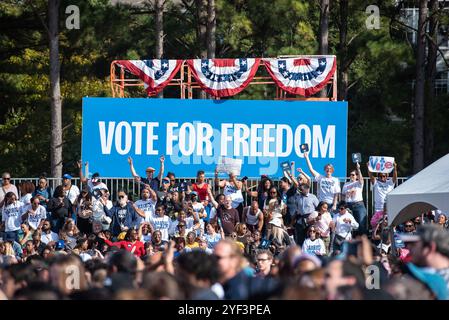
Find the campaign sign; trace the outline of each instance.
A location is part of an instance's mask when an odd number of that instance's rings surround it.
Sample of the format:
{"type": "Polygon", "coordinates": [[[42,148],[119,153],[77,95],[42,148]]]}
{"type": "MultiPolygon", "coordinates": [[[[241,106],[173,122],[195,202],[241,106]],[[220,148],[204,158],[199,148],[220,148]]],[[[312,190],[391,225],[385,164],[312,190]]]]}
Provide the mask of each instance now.
{"type": "Polygon", "coordinates": [[[240,175],[242,165],[242,161],[241,159],[237,159],[222,157],[222,159],[221,157],[217,166],[217,171],[220,172],[228,173],[232,173],[237,176],[240,175]]]}
{"type": "Polygon", "coordinates": [[[368,168],[370,172],[385,173],[389,173],[393,170],[394,166],[394,157],[376,156],[370,156],[369,159],[369,168],[368,168]]]}
{"type": "Polygon", "coordinates": [[[352,153],[352,159],[353,163],[360,163],[361,161],[361,154],[359,153],[352,153]]]}
{"type": "Polygon", "coordinates": [[[158,173],[160,165],[159,157],[165,154],[165,172],[174,171],[177,177],[195,177],[198,170],[204,170],[207,177],[212,177],[221,157],[242,159],[241,174],[253,178],[263,175],[278,177],[283,175],[280,162],[292,160],[299,166],[306,166],[304,155],[299,146],[307,142],[310,148],[309,157],[314,167],[318,170],[328,163],[333,163],[335,170],[334,176],[346,176],[347,132],[347,102],[307,101],[209,100],[175,99],[121,98],[83,98],[82,143],[82,160],[89,163],[90,172],[98,172],[104,177],[131,177],[127,158],[131,155],[137,173],[143,176],[147,166],[154,167],[158,173]]]}
{"type": "Polygon", "coordinates": [[[291,170],[291,165],[290,165],[289,161],[284,161],[286,162],[282,162],[280,165],[282,169],[283,172],[290,172],[291,170]]]}

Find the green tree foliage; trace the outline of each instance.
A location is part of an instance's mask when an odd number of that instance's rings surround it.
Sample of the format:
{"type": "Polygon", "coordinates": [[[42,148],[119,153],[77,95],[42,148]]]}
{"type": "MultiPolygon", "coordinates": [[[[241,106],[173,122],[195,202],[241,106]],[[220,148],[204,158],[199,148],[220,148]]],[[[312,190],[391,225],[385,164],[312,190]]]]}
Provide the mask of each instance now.
{"type": "MultiPolygon", "coordinates": [[[[399,12],[395,6],[396,1],[383,1],[380,10],[382,16],[379,30],[370,30],[365,27],[366,14],[365,9],[372,1],[349,1],[347,45],[343,53],[339,48],[341,21],[338,1],[331,1],[329,27],[329,52],[336,55],[341,67],[345,63],[348,73],[348,100],[349,104],[348,153],[361,152],[365,161],[370,154],[396,156],[401,176],[410,174],[413,130],[411,112],[414,72],[414,49],[406,38],[407,29],[394,21],[398,19],[399,12]]],[[[49,138],[50,134],[48,37],[44,25],[47,21],[46,1],[5,0],[0,3],[0,134],[0,170],[10,170],[14,176],[35,176],[49,171],[49,138]]],[[[110,62],[116,59],[139,59],[152,57],[155,45],[153,8],[149,3],[139,7],[121,5],[112,6],[108,0],[63,1],[62,0],[60,18],[61,91],[63,99],[64,154],[64,171],[76,173],[75,162],[81,155],[81,106],[83,96],[111,96],[109,80],[110,62]],[[80,30],[65,29],[65,7],[74,3],[80,7],[80,30]]],[[[276,0],[276,4],[268,0],[216,0],[217,39],[216,58],[251,57],[273,57],[281,55],[316,54],[318,49],[319,1],[276,0]]],[[[197,33],[196,0],[166,1],[164,16],[164,55],[168,58],[184,59],[198,57],[202,49],[198,44],[197,33]]],[[[435,159],[449,151],[446,124],[449,117],[449,99],[443,95],[434,100],[435,159]]],[[[251,86],[233,99],[273,99],[274,86],[251,86]]],[[[174,87],[164,90],[164,97],[178,97],[179,93],[174,87]]],[[[145,96],[142,89],[134,89],[132,96],[145,96]]],[[[261,67],[259,75],[267,75],[261,67]]]]}

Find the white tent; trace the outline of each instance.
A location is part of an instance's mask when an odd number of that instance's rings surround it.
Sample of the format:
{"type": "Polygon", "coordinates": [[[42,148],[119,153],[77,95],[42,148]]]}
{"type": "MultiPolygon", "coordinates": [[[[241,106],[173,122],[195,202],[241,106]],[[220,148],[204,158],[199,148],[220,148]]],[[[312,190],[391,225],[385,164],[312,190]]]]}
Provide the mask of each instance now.
{"type": "Polygon", "coordinates": [[[388,220],[390,225],[397,225],[415,217],[426,211],[438,209],[447,215],[449,212],[449,153],[424,169],[400,185],[388,194],[386,199],[387,203],[388,220]]]}

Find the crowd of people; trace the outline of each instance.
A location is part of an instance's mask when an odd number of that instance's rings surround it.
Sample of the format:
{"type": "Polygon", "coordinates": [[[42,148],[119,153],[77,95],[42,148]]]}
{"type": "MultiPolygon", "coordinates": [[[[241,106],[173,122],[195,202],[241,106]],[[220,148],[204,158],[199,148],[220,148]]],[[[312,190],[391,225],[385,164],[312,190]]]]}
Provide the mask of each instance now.
{"type": "Polygon", "coordinates": [[[128,160],[131,175],[140,185],[140,198],[136,199],[126,190],[119,190],[116,199],[111,199],[110,192],[98,173],[85,178],[82,163],[78,162],[81,189],[72,183],[73,176],[65,173],[61,184],[52,191],[45,176],[40,177],[37,187],[28,180],[14,186],[9,172],[3,173],[0,200],[2,214],[0,250],[0,298],[7,299],[297,299],[447,299],[449,287],[449,234],[447,230],[447,216],[442,212],[416,213],[416,218],[394,227],[389,227],[386,211],[386,195],[397,185],[397,165],[394,165],[393,175],[368,173],[374,196],[374,214],[369,218],[363,196],[364,181],[360,164],[356,164],[342,188],[339,179],[333,177],[333,164],[326,165],[322,173],[315,171],[306,151],[305,157],[311,177],[298,168],[298,176],[288,171],[278,180],[262,175],[257,188],[249,187],[246,178],[240,179],[231,171],[227,179],[220,179],[216,169],[213,183],[206,182],[204,171],[198,171],[196,181],[189,183],[177,179],[173,171],[164,176],[164,156],[160,158],[159,173],[152,167],[146,168],[144,177],[138,174],[130,156],[128,160]],[[317,194],[309,192],[315,181],[317,194]]]}

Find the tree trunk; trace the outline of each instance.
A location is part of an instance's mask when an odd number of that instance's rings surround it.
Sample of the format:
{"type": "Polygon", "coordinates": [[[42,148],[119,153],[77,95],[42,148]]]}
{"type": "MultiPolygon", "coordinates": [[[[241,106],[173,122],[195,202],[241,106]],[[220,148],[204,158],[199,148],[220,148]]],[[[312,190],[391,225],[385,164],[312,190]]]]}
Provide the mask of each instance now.
{"type": "Polygon", "coordinates": [[[413,172],[416,173],[420,171],[424,166],[424,111],[425,107],[424,103],[425,89],[425,59],[426,39],[425,35],[426,29],[426,20],[428,11],[427,4],[427,0],[420,0],[419,5],[418,36],[417,34],[416,68],[416,79],[415,86],[414,109],[414,120],[413,163],[413,172]]]}
{"type": "Polygon", "coordinates": [[[347,46],[347,39],[348,17],[348,0],[340,0],[340,30],[339,34],[340,38],[339,47],[339,69],[338,84],[338,101],[347,100],[348,74],[348,70],[349,66],[346,66],[347,60],[348,59],[347,54],[348,51],[347,46]]]}
{"type": "Polygon", "coordinates": [[[427,41],[428,62],[426,68],[426,94],[424,120],[425,129],[424,132],[425,137],[424,160],[425,165],[431,164],[434,145],[434,134],[432,122],[433,114],[433,107],[435,92],[436,64],[438,52],[437,43],[438,17],[437,13],[439,8],[437,0],[431,0],[429,4],[430,11],[429,28],[429,35],[433,41],[429,39],[427,41]]]}
{"type": "MultiPolygon", "coordinates": [[[[319,34],[319,55],[328,55],[328,44],[329,10],[329,0],[320,0],[320,11],[319,34]]],[[[327,85],[320,92],[320,97],[327,97],[327,85]]]]}
{"type": "MultiPolygon", "coordinates": [[[[201,59],[207,59],[207,53],[206,36],[207,30],[207,0],[196,0],[197,18],[198,23],[197,26],[197,39],[199,55],[201,59]]],[[[206,91],[201,90],[199,94],[199,99],[207,99],[206,91]]]]}
{"type": "MultiPolygon", "coordinates": [[[[164,52],[163,48],[164,46],[163,21],[164,0],[155,0],[155,35],[156,39],[155,50],[155,58],[160,60],[163,56],[164,52]]],[[[158,95],[159,98],[163,98],[163,92],[161,91],[158,95]]]]}
{"type": "Polygon", "coordinates": [[[210,59],[215,59],[216,45],[215,33],[216,29],[216,19],[215,14],[216,16],[215,7],[215,0],[208,0],[207,13],[207,57],[210,59]]]}
{"type": "Polygon", "coordinates": [[[60,0],[48,0],[49,27],[50,64],[50,93],[51,115],[51,138],[50,147],[51,169],[51,176],[59,179],[62,175],[62,100],[60,92],[60,72],[59,49],[59,33],[58,29],[59,13],[60,0]]]}

